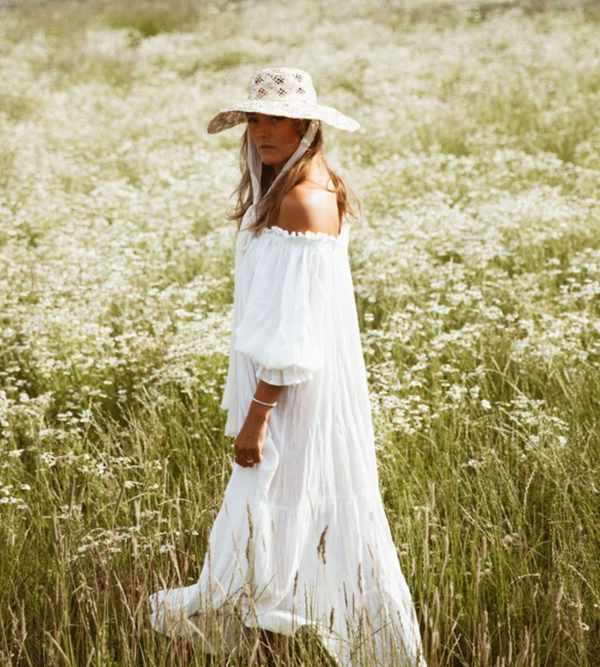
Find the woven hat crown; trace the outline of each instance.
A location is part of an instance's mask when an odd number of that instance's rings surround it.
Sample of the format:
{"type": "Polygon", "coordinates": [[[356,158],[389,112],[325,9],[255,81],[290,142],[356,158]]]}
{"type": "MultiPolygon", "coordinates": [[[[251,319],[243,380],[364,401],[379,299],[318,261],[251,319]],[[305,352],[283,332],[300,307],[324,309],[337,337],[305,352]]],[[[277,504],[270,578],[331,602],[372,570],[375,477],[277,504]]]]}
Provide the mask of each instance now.
{"type": "Polygon", "coordinates": [[[360,127],[359,123],[331,107],[317,103],[317,97],[310,74],[300,69],[288,67],[260,69],[251,76],[249,95],[247,99],[222,109],[212,118],[207,128],[209,133],[213,134],[247,121],[246,113],[256,113],[300,119],[320,120],[339,129],[354,131],[360,127]]]}
{"type": "Polygon", "coordinates": [[[317,98],[311,77],[308,73],[298,69],[290,68],[273,68],[271,69],[264,69],[254,74],[250,83],[249,100],[303,101],[304,102],[315,103],[317,98]]]}

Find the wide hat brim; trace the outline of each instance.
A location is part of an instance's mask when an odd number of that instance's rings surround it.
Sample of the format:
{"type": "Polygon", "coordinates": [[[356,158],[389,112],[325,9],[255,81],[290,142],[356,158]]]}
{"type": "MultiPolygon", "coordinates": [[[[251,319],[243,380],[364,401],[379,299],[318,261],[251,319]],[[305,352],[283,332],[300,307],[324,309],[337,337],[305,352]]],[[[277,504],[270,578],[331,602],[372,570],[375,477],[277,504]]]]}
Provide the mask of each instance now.
{"type": "Polygon", "coordinates": [[[264,100],[249,100],[221,109],[212,119],[207,128],[209,134],[214,134],[233,127],[238,124],[246,122],[246,113],[261,113],[267,115],[281,116],[298,119],[320,120],[338,129],[345,130],[352,132],[359,128],[360,124],[355,120],[328,106],[297,100],[292,101],[264,100]]]}

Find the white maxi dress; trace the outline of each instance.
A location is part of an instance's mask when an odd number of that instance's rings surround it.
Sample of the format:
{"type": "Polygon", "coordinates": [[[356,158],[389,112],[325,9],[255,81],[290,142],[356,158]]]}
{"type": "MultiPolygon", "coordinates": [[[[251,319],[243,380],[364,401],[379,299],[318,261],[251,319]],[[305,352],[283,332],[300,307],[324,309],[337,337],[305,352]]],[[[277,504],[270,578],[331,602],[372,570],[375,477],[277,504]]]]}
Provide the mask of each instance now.
{"type": "Polygon", "coordinates": [[[261,462],[249,469],[234,464],[221,509],[216,517],[199,582],[189,587],[161,591],[151,597],[153,628],[168,634],[198,634],[209,653],[215,651],[207,626],[198,620],[218,610],[234,610],[246,627],[258,627],[289,636],[306,624],[316,631],[328,651],[340,666],[425,667],[418,622],[383,507],[379,486],[367,381],[348,254],[351,222],[345,221],[338,238],[321,232],[291,233],[275,225],[255,237],[241,230],[237,242],[233,327],[228,377],[221,406],[228,411],[225,434],[234,438],[239,433],[260,380],[285,387],[269,415],[261,462]]]}

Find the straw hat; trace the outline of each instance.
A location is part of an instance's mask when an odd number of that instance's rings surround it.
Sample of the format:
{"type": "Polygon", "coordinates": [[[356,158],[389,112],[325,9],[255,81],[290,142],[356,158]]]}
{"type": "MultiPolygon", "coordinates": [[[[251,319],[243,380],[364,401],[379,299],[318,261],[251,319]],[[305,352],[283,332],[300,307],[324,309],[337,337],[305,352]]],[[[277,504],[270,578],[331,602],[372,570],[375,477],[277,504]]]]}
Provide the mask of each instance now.
{"type": "Polygon", "coordinates": [[[246,121],[246,113],[251,112],[284,117],[320,120],[339,129],[353,131],[360,127],[359,123],[331,107],[317,104],[317,98],[311,77],[307,72],[294,68],[268,68],[256,72],[251,76],[249,96],[245,101],[224,108],[218,112],[208,125],[208,133],[214,134],[246,121]]]}

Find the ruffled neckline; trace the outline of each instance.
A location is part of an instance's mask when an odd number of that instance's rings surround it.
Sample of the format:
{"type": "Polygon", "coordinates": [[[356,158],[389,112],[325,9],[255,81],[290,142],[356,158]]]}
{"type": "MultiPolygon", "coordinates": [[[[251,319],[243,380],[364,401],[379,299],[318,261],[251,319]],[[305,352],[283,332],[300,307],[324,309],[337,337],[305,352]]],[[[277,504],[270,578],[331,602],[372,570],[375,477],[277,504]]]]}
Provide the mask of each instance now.
{"type": "Polygon", "coordinates": [[[309,230],[305,232],[288,231],[283,228],[276,225],[264,228],[261,233],[268,233],[275,237],[298,240],[311,241],[324,241],[334,243],[340,243],[348,232],[353,223],[346,221],[342,224],[338,237],[320,231],[314,232],[309,230]]]}

